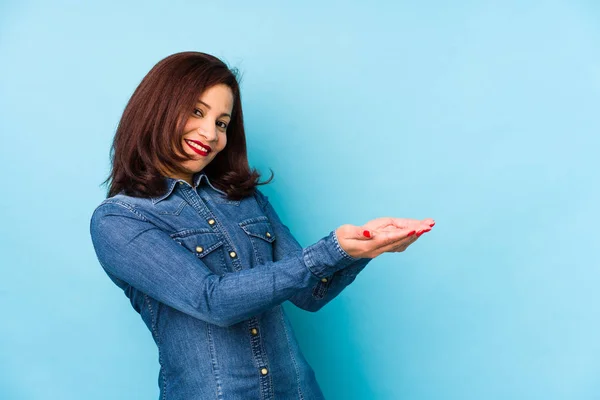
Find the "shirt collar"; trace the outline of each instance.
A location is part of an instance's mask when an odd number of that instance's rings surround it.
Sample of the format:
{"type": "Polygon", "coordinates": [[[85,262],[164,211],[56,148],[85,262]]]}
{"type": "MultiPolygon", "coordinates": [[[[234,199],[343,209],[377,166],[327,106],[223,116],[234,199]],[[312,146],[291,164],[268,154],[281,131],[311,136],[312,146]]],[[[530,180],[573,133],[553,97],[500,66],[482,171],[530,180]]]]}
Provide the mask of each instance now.
{"type": "MultiPolygon", "coordinates": [[[[166,184],[167,189],[165,193],[159,196],[151,197],[153,204],[155,204],[167,198],[173,191],[175,187],[178,182],[182,182],[189,185],[185,180],[181,179],[177,179],[169,177],[164,177],[166,184]]],[[[194,174],[192,180],[194,189],[200,185],[203,178],[204,178],[210,187],[216,191],[226,196],[226,192],[223,191],[213,186],[208,177],[203,170],[194,174]]]]}

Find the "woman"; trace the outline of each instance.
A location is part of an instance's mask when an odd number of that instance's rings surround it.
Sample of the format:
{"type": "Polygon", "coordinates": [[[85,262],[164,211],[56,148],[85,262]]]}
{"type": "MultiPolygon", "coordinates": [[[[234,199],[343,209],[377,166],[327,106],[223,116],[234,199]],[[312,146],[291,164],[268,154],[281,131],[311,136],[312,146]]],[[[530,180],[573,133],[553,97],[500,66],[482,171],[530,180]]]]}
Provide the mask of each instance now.
{"type": "Polygon", "coordinates": [[[90,223],[91,238],[100,264],[113,282],[122,289],[150,331],[158,347],[160,367],[158,382],[162,399],[324,399],[314,373],[301,352],[282,304],[286,299],[304,310],[317,311],[339,294],[373,258],[385,252],[402,252],[433,225],[433,220],[378,218],[360,227],[347,224],[339,227],[313,245],[303,248],[280,219],[266,196],[256,188],[260,174],[248,166],[241,100],[236,74],[217,58],[199,51],[173,54],[156,64],[139,85],[128,102],[118,126],[111,151],[112,166],[108,196],[94,211],[90,223]]]}

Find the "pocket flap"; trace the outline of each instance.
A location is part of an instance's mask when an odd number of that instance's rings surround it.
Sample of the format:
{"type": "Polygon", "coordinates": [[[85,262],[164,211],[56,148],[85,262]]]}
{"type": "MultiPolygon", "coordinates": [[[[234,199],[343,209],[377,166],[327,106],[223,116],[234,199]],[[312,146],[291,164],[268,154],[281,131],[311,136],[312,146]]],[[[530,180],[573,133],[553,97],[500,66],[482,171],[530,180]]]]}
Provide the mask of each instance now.
{"type": "Polygon", "coordinates": [[[271,225],[266,216],[260,216],[262,217],[253,218],[239,223],[240,226],[248,235],[260,238],[270,243],[272,243],[276,238],[271,225]]]}
{"type": "Polygon", "coordinates": [[[201,229],[189,229],[187,230],[177,232],[171,235],[173,239],[179,242],[193,252],[199,257],[201,258],[205,256],[222,245],[224,244],[217,233],[203,230],[201,229]]]}

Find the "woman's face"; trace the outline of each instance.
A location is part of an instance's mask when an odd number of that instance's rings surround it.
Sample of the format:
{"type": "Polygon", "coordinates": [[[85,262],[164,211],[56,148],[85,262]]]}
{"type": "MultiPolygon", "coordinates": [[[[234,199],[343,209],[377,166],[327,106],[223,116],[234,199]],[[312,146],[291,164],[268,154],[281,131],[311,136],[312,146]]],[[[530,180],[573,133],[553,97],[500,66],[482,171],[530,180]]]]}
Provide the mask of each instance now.
{"type": "Polygon", "coordinates": [[[205,90],[198,100],[192,114],[188,119],[185,125],[182,146],[193,159],[183,162],[180,167],[188,173],[184,176],[176,175],[171,177],[184,179],[191,184],[192,175],[200,171],[212,161],[217,154],[225,148],[227,141],[226,131],[231,119],[233,104],[233,95],[231,89],[226,84],[218,84],[205,90]]]}

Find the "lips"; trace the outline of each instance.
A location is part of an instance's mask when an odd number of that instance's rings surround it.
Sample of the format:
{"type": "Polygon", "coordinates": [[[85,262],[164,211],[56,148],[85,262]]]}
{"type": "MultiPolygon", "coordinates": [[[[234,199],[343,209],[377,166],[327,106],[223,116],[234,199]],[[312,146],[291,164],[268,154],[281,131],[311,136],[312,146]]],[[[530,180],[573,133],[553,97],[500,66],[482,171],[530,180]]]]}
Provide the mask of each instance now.
{"type": "Polygon", "coordinates": [[[208,153],[212,150],[210,146],[206,145],[199,141],[195,140],[187,139],[183,139],[188,142],[192,142],[200,146],[205,149],[206,152],[208,153]]]}

